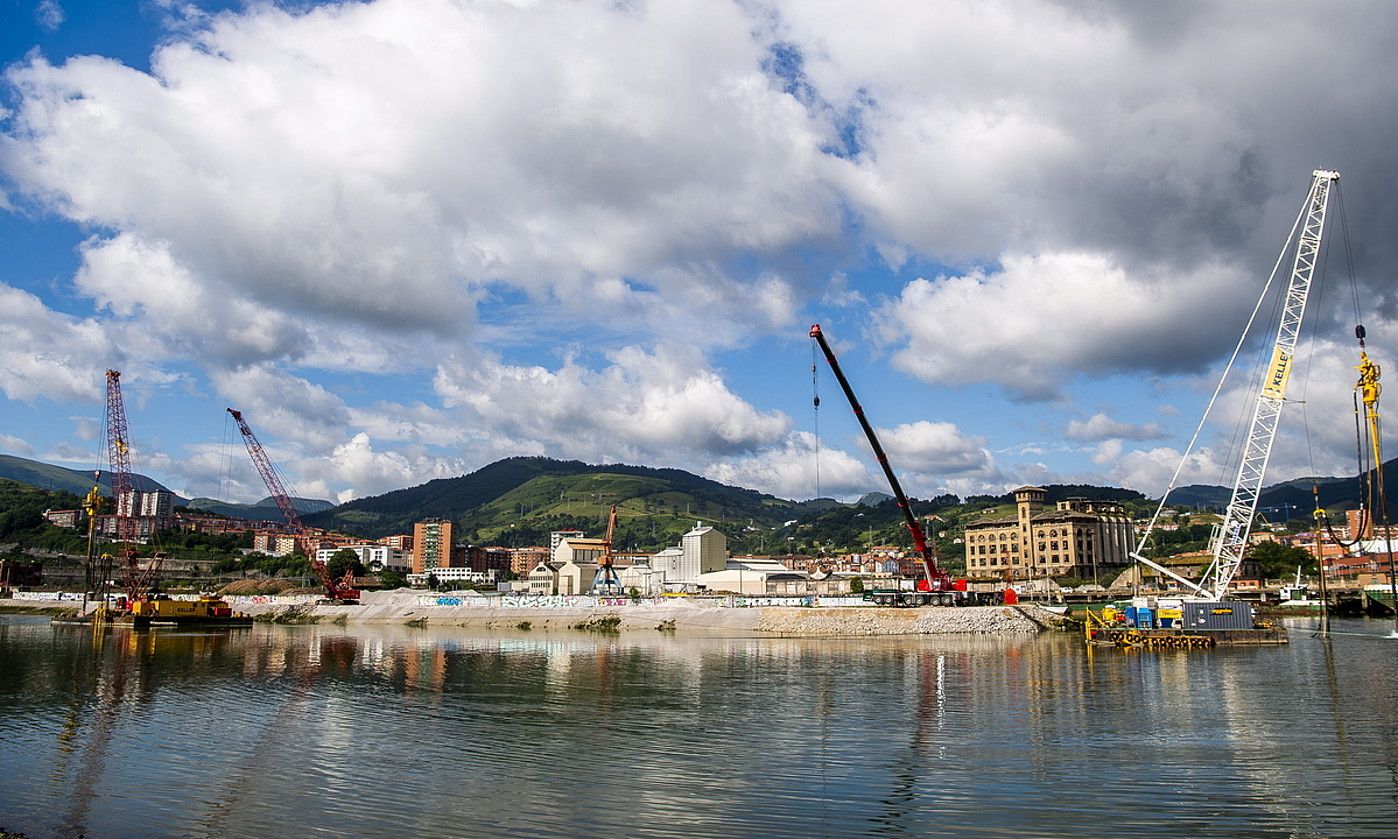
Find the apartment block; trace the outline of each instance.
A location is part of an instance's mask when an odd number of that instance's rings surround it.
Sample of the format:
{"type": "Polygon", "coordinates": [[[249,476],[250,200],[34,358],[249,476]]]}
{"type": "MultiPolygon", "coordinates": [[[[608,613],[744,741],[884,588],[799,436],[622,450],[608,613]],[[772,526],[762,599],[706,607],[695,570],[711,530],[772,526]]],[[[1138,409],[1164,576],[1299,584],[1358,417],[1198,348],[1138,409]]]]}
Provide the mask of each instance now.
{"type": "Polygon", "coordinates": [[[437,568],[444,568],[453,566],[453,524],[448,519],[429,519],[415,523],[412,538],[412,572],[422,574],[437,568]]]}

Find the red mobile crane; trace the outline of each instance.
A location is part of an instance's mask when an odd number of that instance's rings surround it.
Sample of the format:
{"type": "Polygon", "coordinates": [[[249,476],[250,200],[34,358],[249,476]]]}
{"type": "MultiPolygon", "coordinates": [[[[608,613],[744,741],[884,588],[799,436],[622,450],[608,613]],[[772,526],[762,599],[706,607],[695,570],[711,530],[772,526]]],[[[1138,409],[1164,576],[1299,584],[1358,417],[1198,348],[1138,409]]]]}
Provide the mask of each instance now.
{"type": "Polygon", "coordinates": [[[861,426],[892,489],[922,564],[924,575],[918,582],[916,591],[876,590],[868,593],[866,597],[881,605],[910,606],[939,605],[987,605],[1007,598],[1003,592],[972,593],[967,591],[966,579],[954,580],[938,566],[934,548],[929,544],[921,524],[911,511],[908,501],[881,445],[823,333],[819,324],[813,324],[809,333],[819,346],[861,426]]]}
{"type": "Polygon", "coordinates": [[[234,419],[243,437],[248,451],[270,494],[285,518],[287,528],[304,548],[312,568],[326,592],[326,600],[335,605],[358,605],[360,592],[354,588],[353,570],[348,571],[343,579],[338,580],[332,577],[326,564],[315,557],[315,546],[308,544],[307,529],[301,520],[270,459],[239,411],[229,407],[227,411],[234,419]]]}

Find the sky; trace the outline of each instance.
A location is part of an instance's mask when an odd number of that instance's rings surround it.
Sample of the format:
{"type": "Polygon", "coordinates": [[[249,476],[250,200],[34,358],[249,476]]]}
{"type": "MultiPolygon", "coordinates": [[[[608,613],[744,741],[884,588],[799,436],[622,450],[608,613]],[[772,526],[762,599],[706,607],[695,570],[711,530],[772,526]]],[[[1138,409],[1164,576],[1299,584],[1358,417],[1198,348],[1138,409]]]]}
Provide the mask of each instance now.
{"type": "MultiPolygon", "coordinates": [[[[1267,481],[1356,472],[1351,397],[1357,316],[1381,366],[1398,346],[1398,171],[1398,4],[938,0],[934,2],[387,0],[360,3],[0,0],[0,451],[86,469],[100,463],[105,369],[121,370],[136,468],[185,495],[251,501],[266,495],[223,408],[241,409],[298,495],[348,501],[524,455],[678,468],[788,498],[851,497],[887,486],[823,361],[813,382],[810,323],[822,324],[905,486],[913,495],[997,493],[1025,483],[1098,483],[1159,494],[1167,484],[1286,240],[1316,167],[1341,171],[1302,349],[1267,481]]],[[[1276,326],[1256,331],[1179,481],[1231,484],[1255,362],[1276,326]]]]}

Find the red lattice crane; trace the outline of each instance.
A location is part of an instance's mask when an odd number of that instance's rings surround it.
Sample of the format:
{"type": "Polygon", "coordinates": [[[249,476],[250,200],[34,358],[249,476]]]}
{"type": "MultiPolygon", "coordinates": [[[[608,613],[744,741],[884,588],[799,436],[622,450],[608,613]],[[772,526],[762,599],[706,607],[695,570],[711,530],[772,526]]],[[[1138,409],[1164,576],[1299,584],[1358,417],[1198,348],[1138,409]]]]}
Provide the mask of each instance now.
{"type": "Polygon", "coordinates": [[[122,585],[126,592],[129,604],[149,595],[159,563],[154,559],[148,561],[145,569],[141,568],[135,548],[137,504],[133,489],[128,426],[120,382],[120,372],[110,368],[106,373],[106,439],[109,470],[114,506],[114,540],[123,546],[121,550],[125,571],[122,585]]]}
{"type": "Polygon", "coordinates": [[[308,544],[307,530],[294,507],[293,503],[268,455],[239,411],[230,407],[226,410],[233,418],[241,433],[250,456],[272,498],[285,518],[287,528],[305,551],[312,568],[325,590],[327,599],[337,604],[358,602],[360,594],[354,587],[353,570],[348,571],[343,579],[336,580],[330,573],[327,565],[316,557],[315,545],[308,544]]]}

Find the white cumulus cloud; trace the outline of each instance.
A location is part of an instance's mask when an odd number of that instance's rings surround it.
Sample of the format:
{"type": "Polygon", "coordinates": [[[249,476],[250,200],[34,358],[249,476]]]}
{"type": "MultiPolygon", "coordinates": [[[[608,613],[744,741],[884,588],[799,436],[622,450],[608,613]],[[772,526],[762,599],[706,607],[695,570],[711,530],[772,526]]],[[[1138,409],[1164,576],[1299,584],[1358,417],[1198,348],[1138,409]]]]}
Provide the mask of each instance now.
{"type": "Polygon", "coordinates": [[[1070,420],[1066,430],[1066,436],[1071,439],[1087,441],[1098,441],[1111,439],[1134,440],[1146,440],[1163,439],[1164,435],[1157,423],[1136,424],[1115,420],[1103,412],[1098,412],[1086,420],[1070,420]]]}
{"type": "Polygon", "coordinates": [[[697,455],[724,456],[749,452],[780,440],[790,428],[790,418],[778,412],[761,412],[728,389],[721,376],[690,351],[663,350],[652,353],[631,346],[609,355],[609,366],[594,371],[572,361],[553,371],[539,366],[512,366],[488,357],[470,364],[458,362],[439,367],[435,387],[447,407],[467,407],[482,423],[527,449],[532,445],[559,456],[599,461],[622,461],[661,457],[670,462],[697,455]]]}
{"type": "Polygon", "coordinates": [[[881,487],[881,476],[876,478],[863,462],[843,450],[818,446],[815,436],[808,432],[793,432],[779,443],[753,454],[719,461],[702,472],[705,476],[723,483],[754,489],[783,498],[804,499],[819,497],[851,498],[881,487]]]}

